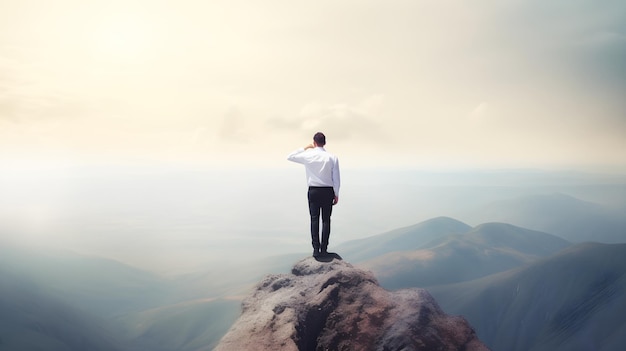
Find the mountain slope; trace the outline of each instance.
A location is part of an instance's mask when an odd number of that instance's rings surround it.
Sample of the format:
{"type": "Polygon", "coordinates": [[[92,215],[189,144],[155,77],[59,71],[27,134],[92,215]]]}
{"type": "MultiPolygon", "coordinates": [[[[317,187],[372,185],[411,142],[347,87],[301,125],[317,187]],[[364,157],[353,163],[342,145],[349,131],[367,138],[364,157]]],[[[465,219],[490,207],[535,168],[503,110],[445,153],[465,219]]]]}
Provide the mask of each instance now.
{"type": "Polygon", "coordinates": [[[466,281],[503,271],[534,261],[538,258],[548,256],[566,247],[570,244],[562,239],[552,235],[500,223],[488,223],[477,226],[466,234],[452,235],[432,241],[418,250],[393,252],[362,263],[361,265],[375,273],[383,286],[389,289],[395,289],[411,287],[424,287],[466,281]]]}
{"type": "Polygon", "coordinates": [[[41,292],[41,287],[29,281],[0,269],[0,350],[59,351],[81,351],[85,350],[102,351],[126,350],[115,337],[116,333],[103,322],[55,299],[41,292]]]}
{"type": "Polygon", "coordinates": [[[438,217],[414,225],[394,230],[367,238],[347,242],[337,247],[337,251],[341,253],[342,257],[353,262],[358,262],[391,252],[403,250],[413,250],[436,239],[444,237],[453,234],[465,233],[471,229],[469,225],[448,217],[438,217]]]}
{"type": "MultiPolygon", "coordinates": [[[[75,334],[90,339],[88,327],[97,322],[103,326],[93,328],[107,329],[107,335],[124,347],[140,350],[148,349],[158,351],[211,349],[228,329],[240,311],[240,299],[236,297],[245,292],[267,272],[287,272],[300,255],[289,255],[269,258],[253,263],[215,267],[203,273],[167,278],[108,259],[82,255],[69,251],[46,248],[33,249],[14,245],[3,245],[0,249],[0,350],[4,350],[2,345],[23,345],[25,350],[67,350],[67,346],[54,338],[58,336],[65,339],[75,334]],[[62,325],[53,325],[66,314],[70,320],[62,325]],[[32,287],[9,291],[5,289],[23,285],[32,287]],[[45,325],[45,331],[33,330],[45,325]],[[6,335],[5,330],[12,330],[11,337],[6,335]],[[236,296],[222,299],[219,296],[236,296]]],[[[107,346],[103,349],[117,350],[118,346],[107,346]]],[[[92,350],[100,350],[95,342],[92,350]]],[[[72,343],[70,350],[78,349],[72,343]]],[[[103,340],[100,344],[109,345],[103,340]]]]}
{"type": "Polygon", "coordinates": [[[588,243],[577,245],[524,267],[468,282],[429,289],[447,313],[464,315],[477,330],[479,337],[495,350],[532,350],[537,351],[564,350],[621,350],[626,342],[626,287],[626,244],[606,244],[588,243]]]}

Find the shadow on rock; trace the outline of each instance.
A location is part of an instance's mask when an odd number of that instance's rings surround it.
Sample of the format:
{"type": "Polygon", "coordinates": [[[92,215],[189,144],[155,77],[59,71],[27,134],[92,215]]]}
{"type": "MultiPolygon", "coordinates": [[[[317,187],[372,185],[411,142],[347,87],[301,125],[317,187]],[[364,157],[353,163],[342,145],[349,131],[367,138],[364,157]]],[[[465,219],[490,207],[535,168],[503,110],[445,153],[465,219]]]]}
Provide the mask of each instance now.
{"type": "Polygon", "coordinates": [[[314,258],[319,262],[331,262],[336,259],[338,260],[342,260],[342,257],[336,253],[329,252],[327,253],[314,258]]]}

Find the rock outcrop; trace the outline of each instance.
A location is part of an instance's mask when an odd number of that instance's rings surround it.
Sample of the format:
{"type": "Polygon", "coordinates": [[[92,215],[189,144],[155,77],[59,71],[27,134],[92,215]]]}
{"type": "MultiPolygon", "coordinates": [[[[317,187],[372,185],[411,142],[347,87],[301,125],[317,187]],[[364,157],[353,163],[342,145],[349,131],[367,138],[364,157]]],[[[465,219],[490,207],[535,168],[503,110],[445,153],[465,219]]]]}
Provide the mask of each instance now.
{"type": "Polygon", "coordinates": [[[339,259],[321,263],[313,258],[306,258],[292,267],[292,274],[270,275],[263,279],[242,303],[243,313],[217,346],[216,351],[309,350],[386,350],[468,350],[488,350],[476,336],[473,329],[462,317],[445,315],[427,291],[420,289],[409,289],[390,292],[381,288],[372,273],[358,269],[339,259]]]}

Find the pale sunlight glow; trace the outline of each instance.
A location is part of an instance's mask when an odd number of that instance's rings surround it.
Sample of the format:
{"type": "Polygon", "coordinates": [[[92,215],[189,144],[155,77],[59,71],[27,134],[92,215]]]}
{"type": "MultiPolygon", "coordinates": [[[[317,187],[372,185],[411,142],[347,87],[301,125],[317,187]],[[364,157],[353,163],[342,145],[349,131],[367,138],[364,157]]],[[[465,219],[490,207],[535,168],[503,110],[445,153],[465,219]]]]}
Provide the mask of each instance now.
{"type": "Polygon", "coordinates": [[[191,2],[127,1],[26,0],[0,2],[0,160],[20,158],[98,163],[177,162],[228,167],[232,165],[285,167],[284,155],[294,148],[310,142],[311,135],[320,129],[328,135],[330,148],[342,157],[345,166],[382,166],[418,168],[548,168],[620,172],[626,169],[622,150],[626,149],[626,107],[622,94],[626,87],[623,5],[594,6],[590,1],[549,5],[537,1],[469,4],[462,1],[408,1],[392,3],[381,1],[318,1],[311,3],[275,1],[195,1],[191,2]]]}
{"type": "Polygon", "coordinates": [[[154,40],[149,23],[139,15],[135,14],[126,14],[124,13],[103,17],[95,27],[91,37],[90,43],[94,56],[105,61],[124,63],[137,62],[146,58],[145,56],[154,44],[154,40]]]}

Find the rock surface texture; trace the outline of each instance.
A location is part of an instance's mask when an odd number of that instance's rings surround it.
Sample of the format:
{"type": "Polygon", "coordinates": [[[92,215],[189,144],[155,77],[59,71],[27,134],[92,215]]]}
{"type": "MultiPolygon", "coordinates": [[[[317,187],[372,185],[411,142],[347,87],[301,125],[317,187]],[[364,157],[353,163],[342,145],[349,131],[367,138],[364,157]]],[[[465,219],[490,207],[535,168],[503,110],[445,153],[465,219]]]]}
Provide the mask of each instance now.
{"type": "Polygon", "coordinates": [[[319,262],[313,258],[306,258],[292,267],[292,274],[268,275],[255,288],[252,294],[242,302],[242,315],[217,346],[216,351],[279,350],[319,351],[324,350],[378,350],[382,351],[441,350],[488,350],[476,336],[471,326],[461,317],[445,315],[428,292],[422,289],[410,289],[391,292],[384,290],[370,272],[355,268],[348,263],[336,259],[329,262],[319,262]]]}

